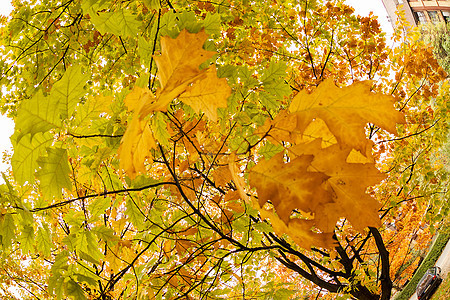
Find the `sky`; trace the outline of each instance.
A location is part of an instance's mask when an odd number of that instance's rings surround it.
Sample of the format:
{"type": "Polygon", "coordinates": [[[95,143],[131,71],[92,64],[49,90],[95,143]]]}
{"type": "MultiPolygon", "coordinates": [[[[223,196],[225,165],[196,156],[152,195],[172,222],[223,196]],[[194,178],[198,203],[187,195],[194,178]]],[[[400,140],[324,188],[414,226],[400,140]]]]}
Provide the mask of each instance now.
{"type": "MultiPolygon", "coordinates": [[[[7,170],[10,165],[3,163],[3,154],[5,151],[12,152],[12,146],[10,142],[9,138],[13,133],[14,129],[14,125],[13,121],[5,116],[0,114],[0,172],[3,172],[7,170]]],[[[12,7],[9,0],[0,0],[0,15],[8,15],[12,9],[12,7]]],[[[0,183],[3,183],[3,179],[0,175],[0,183]]]]}
{"type": "MultiPolygon", "coordinates": [[[[345,2],[355,8],[355,13],[366,17],[371,11],[378,16],[383,30],[384,31],[391,35],[393,31],[392,26],[388,20],[387,15],[381,0],[346,0],[345,2]]],[[[12,147],[9,138],[13,133],[14,129],[14,122],[5,116],[0,114],[0,172],[4,172],[9,166],[2,161],[3,154],[5,151],[12,152],[12,147]]],[[[8,15],[12,8],[9,0],[0,0],[0,15],[8,15]]],[[[0,176],[0,184],[4,181],[0,176]]]]}

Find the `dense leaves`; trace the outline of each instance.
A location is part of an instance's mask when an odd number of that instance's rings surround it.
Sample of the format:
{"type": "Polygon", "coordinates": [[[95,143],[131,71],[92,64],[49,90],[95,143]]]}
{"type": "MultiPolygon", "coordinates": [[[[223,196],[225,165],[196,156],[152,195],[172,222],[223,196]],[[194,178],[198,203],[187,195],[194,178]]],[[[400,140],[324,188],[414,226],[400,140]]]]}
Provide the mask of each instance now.
{"type": "Polygon", "coordinates": [[[445,170],[445,141],[448,131],[448,87],[445,76],[425,44],[406,37],[399,48],[388,49],[375,17],[357,17],[342,1],[254,2],[228,0],[223,2],[187,1],[69,1],[62,3],[47,1],[14,2],[15,11],[2,22],[0,42],[5,54],[0,61],[2,76],[2,108],[15,118],[14,153],[11,158],[12,170],[0,187],[1,294],[10,297],[19,292],[23,297],[88,299],[277,298],[338,295],[363,299],[389,299],[393,285],[402,286],[422,253],[411,253],[413,236],[420,234],[405,224],[420,224],[425,235],[414,242],[425,248],[432,232],[447,220],[448,175],[445,170]],[[409,245],[396,240],[411,238],[409,245]]]}

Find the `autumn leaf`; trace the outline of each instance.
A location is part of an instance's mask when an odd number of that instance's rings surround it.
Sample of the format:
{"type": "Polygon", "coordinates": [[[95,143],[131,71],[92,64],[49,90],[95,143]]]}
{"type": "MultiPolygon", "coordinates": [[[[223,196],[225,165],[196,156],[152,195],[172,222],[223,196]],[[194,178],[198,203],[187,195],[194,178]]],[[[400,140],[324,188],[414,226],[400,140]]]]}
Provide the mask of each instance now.
{"type": "MultiPolygon", "coordinates": [[[[316,246],[326,248],[331,248],[335,245],[332,238],[333,234],[328,232],[321,232],[313,231],[316,221],[296,218],[290,218],[292,212],[291,207],[282,207],[287,205],[295,206],[295,202],[299,202],[303,207],[307,203],[300,203],[302,199],[293,194],[286,204],[279,205],[280,209],[269,209],[262,206],[266,201],[263,199],[269,199],[268,195],[272,192],[265,189],[266,187],[257,180],[261,178],[263,182],[272,182],[271,186],[275,188],[279,187],[284,190],[285,194],[289,196],[290,193],[299,190],[300,184],[291,188],[289,185],[282,182],[276,182],[276,179],[282,180],[284,175],[288,175],[287,173],[283,174],[283,171],[279,171],[274,180],[269,177],[274,168],[268,168],[271,164],[276,166],[277,170],[279,167],[280,153],[268,161],[264,161],[263,166],[258,167],[256,171],[268,172],[264,174],[250,173],[253,178],[248,180],[256,181],[257,191],[262,191],[262,195],[258,194],[258,199],[247,194],[245,190],[246,185],[243,178],[239,177],[237,167],[234,162],[235,158],[234,153],[230,158],[229,168],[234,182],[239,192],[241,198],[258,210],[260,215],[263,220],[268,219],[275,232],[279,235],[286,234],[298,244],[306,249],[316,246]]],[[[311,156],[304,156],[295,163],[303,173],[311,160],[311,156]]],[[[309,182],[316,181],[320,181],[326,178],[326,176],[318,174],[309,182]]],[[[306,195],[306,198],[315,198],[307,191],[301,191],[301,194],[306,195]]],[[[326,194],[327,199],[333,201],[326,194]]],[[[297,180],[290,180],[290,183],[294,182],[297,180]]],[[[318,193],[323,194],[324,190],[318,193]]],[[[278,202],[284,199],[277,199],[278,202]]],[[[278,207],[275,203],[273,207],[278,207]]]]}
{"type": "Polygon", "coordinates": [[[283,163],[283,153],[279,153],[269,160],[260,160],[256,166],[252,168],[249,174],[249,183],[251,187],[255,187],[258,193],[259,205],[262,207],[266,202],[270,201],[273,205],[277,213],[284,222],[288,225],[291,214],[294,209],[299,209],[305,212],[315,212],[316,207],[324,203],[328,203],[334,201],[331,197],[321,186],[328,178],[325,174],[317,172],[308,172],[307,170],[314,158],[312,155],[303,155],[298,157],[287,163],[283,163]]]}
{"type": "Polygon", "coordinates": [[[374,163],[348,163],[347,159],[351,151],[349,148],[343,149],[337,144],[331,146],[326,148],[322,148],[320,139],[307,144],[297,145],[289,148],[289,152],[298,155],[315,155],[308,170],[329,176],[327,183],[334,198],[334,203],[325,203],[315,216],[317,226],[323,230],[328,231],[332,231],[337,221],[342,217],[346,217],[357,231],[363,232],[364,228],[369,226],[374,227],[380,227],[380,222],[378,211],[380,205],[377,200],[367,194],[366,189],[381,182],[386,176],[379,172],[374,163]]]}
{"type": "Polygon", "coordinates": [[[68,162],[68,157],[66,149],[58,148],[47,148],[47,156],[41,157],[37,160],[38,165],[42,168],[35,174],[40,181],[41,186],[43,192],[46,197],[51,197],[53,196],[58,197],[62,194],[62,189],[65,188],[71,190],[72,184],[69,177],[70,169],[68,162]]]}
{"type": "MultiPolygon", "coordinates": [[[[126,170],[128,175],[133,178],[139,173],[145,172],[144,161],[151,156],[150,150],[156,147],[156,142],[153,134],[149,126],[149,122],[144,119],[156,111],[165,111],[169,103],[177,97],[190,106],[197,112],[203,111],[210,120],[217,121],[217,107],[226,107],[227,99],[232,92],[225,79],[218,79],[215,66],[202,70],[198,67],[213,55],[215,52],[203,50],[203,44],[208,36],[203,30],[195,34],[183,30],[175,40],[168,37],[162,37],[161,42],[162,55],[154,57],[158,68],[158,76],[161,86],[157,91],[155,96],[148,89],[135,86],[132,92],[126,97],[125,101],[129,112],[134,112],[133,117],[122,139],[118,153],[120,158],[120,167],[126,170]]],[[[161,142],[166,143],[168,139],[167,133],[161,132],[165,128],[158,126],[158,136],[164,138],[161,142]]]]}
{"type": "Polygon", "coordinates": [[[186,90],[188,86],[197,80],[206,77],[206,70],[200,70],[200,65],[213,56],[216,52],[204,50],[203,45],[208,36],[203,30],[195,34],[191,33],[184,29],[174,40],[167,36],[161,38],[161,56],[153,56],[158,68],[158,77],[160,84],[160,88],[156,93],[157,99],[153,102],[147,102],[140,111],[141,119],[154,111],[165,111],[168,104],[186,90]]]}
{"type": "Polygon", "coordinates": [[[157,146],[149,126],[149,122],[140,118],[138,113],[144,104],[154,98],[148,89],[140,88],[136,86],[130,94],[128,94],[125,100],[129,112],[134,112],[132,119],[122,139],[118,152],[120,159],[120,167],[125,170],[130,178],[134,178],[139,173],[145,172],[145,168],[144,163],[147,158],[151,157],[151,150],[157,146]]]}
{"type": "Polygon", "coordinates": [[[310,95],[306,91],[302,91],[296,95],[290,104],[289,111],[298,115],[297,128],[300,132],[304,132],[310,122],[317,118],[324,120],[329,129],[336,138],[339,144],[360,150],[365,154],[367,145],[365,135],[365,125],[370,122],[392,133],[396,134],[396,124],[405,122],[403,114],[393,108],[393,97],[369,91],[372,85],[370,81],[357,82],[347,87],[339,88],[334,84],[332,79],[327,79],[318,86],[310,95]]]}
{"type": "Polygon", "coordinates": [[[188,86],[185,92],[179,97],[181,101],[192,107],[197,114],[203,111],[208,118],[213,121],[217,121],[217,108],[222,107],[227,107],[227,99],[231,94],[231,90],[225,78],[221,79],[217,78],[216,69],[214,66],[208,68],[206,74],[206,78],[199,79],[198,81],[194,82],[192,86],[188,86]]]}

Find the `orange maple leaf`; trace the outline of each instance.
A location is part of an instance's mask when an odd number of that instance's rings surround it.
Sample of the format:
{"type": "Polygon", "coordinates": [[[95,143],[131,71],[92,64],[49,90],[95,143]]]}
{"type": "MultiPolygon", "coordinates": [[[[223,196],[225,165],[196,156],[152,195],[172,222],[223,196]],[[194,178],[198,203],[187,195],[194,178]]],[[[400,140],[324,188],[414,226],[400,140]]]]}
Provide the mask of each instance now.
{"type": "Polygon", "coordinates": [[[380,172],[376,168],[374,163],[348,163],[347,160],[351,151],[350,147],[343,149],[337,144],[331,146],[326,148],[322,148],[320,138],[310,143],[301,145],[297,145],[289,148],[289,152],[298,155],[315,155],[307,171],[316,172],[330,176],[327,180],[328,190],[335,200],[329,203],[321,204],[317,207],[315,216],[316,226],[325,231],[332,231],[337,221],[343,217],[347,218],[355,229],[361,232],[368,226],[377,227],[381,225],[378,213],[379,205],[378,201],[367,194],[366,189],[381,182],[386,176],[380,172]]]}
{"type": "Polygon", "coordinates": [[[330,194],[322,188],[322,183],[329,179],[325,174],[317,172],[308,172],[307,170],[314,158],[312,155],[302,155],[287,163],[283,163],[283,153],[279,153],[269,160],[260,160],[256,166],[249,172],[249,183],[251,187],[255,187],[258,193],[259,203],[261,207],[268,201],[271,201],[281,219],[288,225],[291,214],[294,209],[299,209],[305,212],[315,212],[316,207],[325,203],[332,202],[333,200],[330,194]]]}

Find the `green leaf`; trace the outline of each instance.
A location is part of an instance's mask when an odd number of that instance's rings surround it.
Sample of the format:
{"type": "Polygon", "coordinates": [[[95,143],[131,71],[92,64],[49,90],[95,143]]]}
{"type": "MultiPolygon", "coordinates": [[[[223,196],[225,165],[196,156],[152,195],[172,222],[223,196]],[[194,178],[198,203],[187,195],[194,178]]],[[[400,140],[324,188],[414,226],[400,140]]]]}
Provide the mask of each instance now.
{"type": "Polygon", "coordinates": [[[195,13],[192,11],[182,11],[181,13],[177,13],[178,20],[177,24],[180,30],[185,29],[189,31],[191,33],[195,33],[199,32],[202,28],[203,27],[201,23],[197,20],[195,13]]]}
{"type": "Polygon", "coordinates": [[[98,287],[98,281],[96,281],[100,278],[96,277],[91,277],[86,275],[96,276],[89,272],[84,273],[86,274],[82,274],[76,273],[78,274],[73,274],[73,277],[79,282],[84,283],[90,286],[91,287],[98,287]]]}
{"type": "Polygon", "coordinates": [[[267,158],[267,160],[271,158],[280,152],[284,149],[281,145],[275,145],[269,142],[268,142],[263,146],[262,146],[258,152],[258,154],[263,155],[266,160],[267,158]]]}
{"type": "Polygon", "coordinates": [[[85,14],[88,13],[89,9],[92,7],[93,7],[97,10],[101,10],[108,7],[110,0],[83,0],[81,6],[85,14]]]}
{"type": "Polygon", "coordinates": [[[89,210],[91,213],[91,218],[95,218],[102,214],[104,214],[107,209],[111,206],[110,198],[97,197],[89,206],[89,210]]]}
{"type": "Polygon", "coordinates": [[[283,80],[278,80],[280,81],[271,81],[264,84],[264,88],[265,90],[273,95],[277,96],[281,100],[284,96],[288,96],[290,95],[292,91],[289,85],[283,80]]]}
{"type": "Polygon", "coordinates": [[[15,232],[16,228],[13,217],[11,214],[7,213],[8,214],[0,215],[0,230],[1,242],[3,246],[3,248],[9,248],[12,244],[12,240],[15,239],[15,232]]]}
{"type": "Polygon", "coordinates": [[[115,235],[114,234],[114,230],[110,228],[104,226],[100,226],[92,229],[92,232],[97,235],[97,237],[101,239],[106,242],[109,241],[114,241],[118,239],[119,238],[115,235]]]}
{"type": "Polygon", "coordinates": [[[68,160],[67,151],[61,148],[47,148],[48,156],[39,158],[37,162],[41,168],[36,174],[40,182],[41,189],[44,195],[50,197],[54,196],[57,197],[61,196],[62,188],[71,189],[72,185],[69,176],[70,169],[68,164],[68,160]]]}
{"type": "Polygon", "coordinates": [[[52,129],[61,127],[61,122],[59,110],[54,108],[59,106],[57,98],[45,97],[41,91],[38,91],[33,98],[23,100],[22,104],[19,108],[15,122],[15,126],[17,134],[17,143],[26,135],[30,133],[32,139],[35,134],[41,132],[46,132],[52,129]]]}
{"type": "Polygon", "coordinates": [[[99,259],[103,256],[98,249],[98,245],[97,241],[95,237],[91,231],[80,231],[77,235],[75,241],[75,248],[81,257],[86,260],[95,264],[99,264],[99,259]]]}
{"type": "Polygon", "coordinates": [[[153,117],[152,127],[152,131],[156,140],[163,146],[166,147],[170,146],[169,145],[169,141],[171,137],[167,130],[167,123],[168,121],[163,113],[157,111],[153,117]]]}
{"type": "Polygon", "coordinates": [[[136,228],[141,228],[142,225],[144,221],[144,216],[136,205],[131,198],[132,197],[128,197],[126,203],[126,212],[131,221],[136,228]]]}
{"type": "Polygon", "coordinates": [[[53,136],[49,131],[44,133],[38,133],[32,138],[30,134],[21,139],[18,143],[14,143],[14,153],[12,157],[11,162],[13,173],[16,180],[19,184],[23,184],[27,181],[31,183],[34,182],[34,175],[35,171],[38,167],[37,161],[40,156],[44,155],[46,147],[52,146],[53,136]]]}
{"type": "Polygon", "coordinates": [[[50,99],[54,99],[58,102],[59,112],[62,119],[66,119],[72,115],[79,100],[85,93],[83,88],[90,76],[89,74],[83,74],[80,65],[72,66],[67,69],[63,76],[59,81],[54,84],[50,94],[50,99]]]}
{"type": "Polygon", "coordinates": [[[19,237],[20,246],[23,251],[23,253],[27,253],[28,251],[32,252],[33,250],[34,236],[34,229],[32,225],[24,225],[22,228],[21,233],[19,237]]]}
{"type": "Polygon", "coordinates": [[[97,29],[102,35],[106,33],[111,33],[117,36],[135,36],[139,31],[140,22],[136,20],[134,15],[130,12],[122,8],[121,10],[113,12],[98,12],[96,13],[92,10],[88,11],[91,17],[91,21],[97,29]]]}
{"type": "Polygon", "coordinates": [[[87,299],[83,290],[79,284],[72,279],[71,279],[67,282],[66,287],[66,292],[69,297],[75,300],[80,300],[87,299]]]}
{"type": "Polygon", "coordinates": [[[68,258],[69,252],[66,250],[64,250],[56,256],[55,261],[52,265],[51,270],[51,275],[49,279],[48,288],[49,294],[53,295],[54,291],[56,295],[56,299],[62,299],[64,282],[65,276],[65,272],[68,268],[68,258]]]}
{"type": "Polygon", "coordinates": [[[89,97],[83,105],[77,107],[75,115],[72,124],[75,130],[75,132],[79,132],[79,135],[86,134],[86,127],[90,126],[93,121],[99,119],[101,114],[108,111],[111,104],[113,100],[113,97],[103,96],[98,96],[96,97],[89,97]]]}
{"type": "Polygon", "coordinates": [[[145,5],[149,8],[152,9],[159,9],[161,6],[160,2],[162,1],[159,0],[143,0],[145,5]]]}
{"type": "MultiPolygon", "coordinates": [[[[138,40],[138,52],[142,60],[143,59],[145,61],[151,61],[154,44],[154,42],[152,41],[148,41],[144,38],[140,36],[138,40]]],[[[148,83],[148,78],[147,80],[147,85],[148,83]]]]}
{"type": "Polygon", "coordinates": [[[206,33],[212,35],[219,35],[221,31],[221,19],[219,14],[211,14],[209,11],[203,21],[203,26],[205,30],[206,33]]]}
{"type": "Polygon", "coordinates": [[[77,234],[77,237],[75,241],[76,242],[75,247],[76,250],[86,252],[84,253],[89,253],[88,246],[89,248],[89,233],[91,232],[86,231],[82,231],[77,234]]]}
{"type": "Polygon", "coordinates": [[[37,234],[37,248],[44,256],[45,257],[49,257],[51,253],[51,250],[53,246],[50,231],[48,227],[49,226],[43,225],[43,227],[39,227],[37,234]]]}
{"type": "Polygon", "coordinates": [[[264,84],[271,81],[279,81],[280,77],[282,80],[286,75],[286,70],[287,66],[286,63],[278,62],[276,62],[272,60],[269,65],[269,67],[264,70],[262,74],[261,80],[264,84]]]}
{"type": "Polygon", "coordinates": [[[279,103],[278,101],[279,99],[271,94],[270,94],[266,92],[260,92],[259,94],[261,103],[263,106],[270,110],[274,110],[278,108],[279,108],[279,103]]]}

